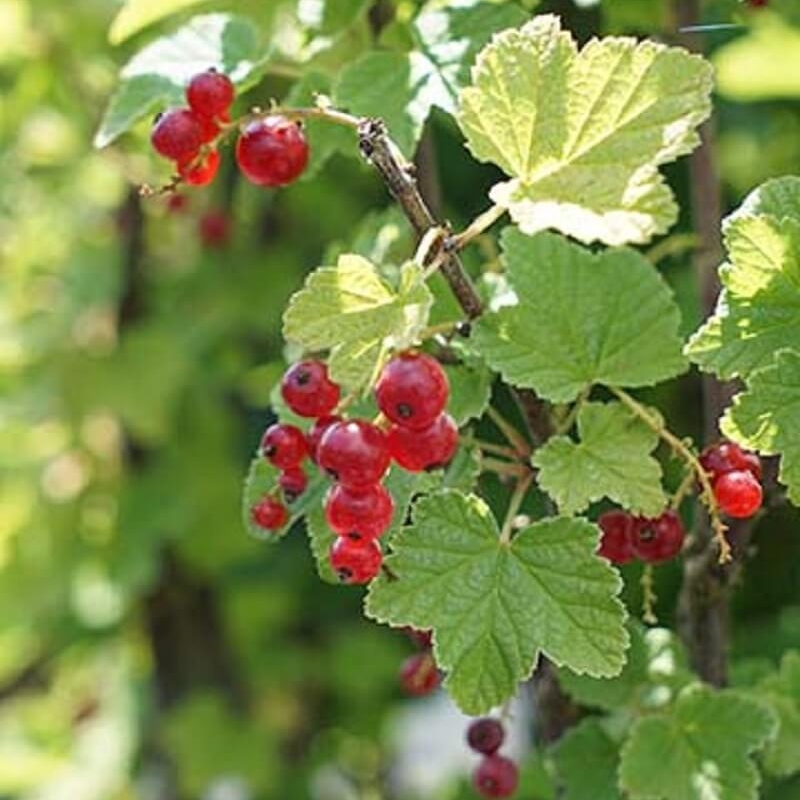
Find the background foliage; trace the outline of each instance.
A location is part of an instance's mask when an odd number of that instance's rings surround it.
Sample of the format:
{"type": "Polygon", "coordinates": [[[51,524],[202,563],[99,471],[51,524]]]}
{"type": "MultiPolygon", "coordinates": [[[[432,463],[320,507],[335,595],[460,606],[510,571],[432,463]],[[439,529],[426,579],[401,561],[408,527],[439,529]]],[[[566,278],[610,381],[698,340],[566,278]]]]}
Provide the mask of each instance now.
{"type": "MultiPolygon", "coordinates": [[[[140,202],[133,187],[168,177],[145,141],[155,107],[179,95],[185,77],[219,59],[249,88],[241,107],[286,97],[301,103],[320,90],[344,105],[384,116],[409,156],[417,144],[423,191],[457,229],[481,210],[498,172],[470,161],[448,112],[474,55],[492,31],[524,21],[536,2],[487,2],[476,16],[443,15],[444,3],[287,0],[266,3],[129,0],[120,6],[93,0],[0,0],[0,669],[0,797],[93,800],[182,797],[385,797],[403,701],[396,687],[396,667],[411,647],[401,635],[362,619],[361,592],[321,583],[301,530],[271,549],[244,534],[240,517],[240,479],[271,412],[269,391],[285,362],[279,322],[285,303],[311,269],[346,250],[379,260],[376,247],[399,263],[410,253],[409,233],[347,135],[310,125],[314,160],[305,180],[276,194],[243,184],[229,162],[213,190],[192,193],[186,213],[170,214],[163,199],[140,202]],[[221,210],[232,219],[232,236],[223,248],[204,247],[197,222],[209,210],[221,210]],[[134,132],[101,151],[91,147],[112,140],[135,117],[134,132]]],[[[797,171],[800,160],[799,9],[788,0],[757,16],[745,15],[733,0],[709,0],[701,9],[705,21],[743,23],[706,36],[718,77],[715,99],[718,160],[729,210],[764,179],[797,171]]],[[[765,757],[775,776],[797,769],[798,708],[781,700],[797,684],[797,658],[787,656],[776,673],[779,655],[800,640],[800,546],[797,510],[779,505],[764,518],[734,608],[734,683],[772,694],[793,735],[772,744],[765,757]]],[[[555,10],[581,41],[596,33],[625,33],[674,40],[675,16],[665,0],[608,0],[578,4],[542,1],[536,10],[555,10]]],[[[698,327],[700,305],[690,263],[686,161],[665,170],[683,212],[677,227],[655,245],[659,268],[681,302],[681,335],[698,327]]],[[[699,379],[694,375],[641,396],[659,405],[676,431],[700,437],[699,379]]],[[[745,730],[731,746],[747,781],[746,754],[764,735],[757,710],[743,702],[736,719],[718,722],[722,732],[745,730]]],[[[657,571],[660,621],[672,625],[679,570],[674,565],[657,571]]],[[[598,754],[610,750],[602,731],[585,722],[560,744],[555,764],[570,765],[578,736],[596,741],[598,754]]],[[[630,701],[619,682],[606,694],[574,677],[582,702],[615,708],[630,701]]],[[[527,797],[550,797],[549,775],[534,754],[526,762],[527,797]]],[[[625,600],[636,616],[640,607],[637,566],[626,570],[625,600]]],[[[761,790],[768,800],[791,800],[800,790],[797,780],[761,790]]],[[[429,797],[471,796],[457,775],[429,797]]],[[[682,693],[671,715],[690,720],[697,697],[682,693]]],[[[627,789],[640,790],[652,776],[631,771],[622,776],[627,789]]],[[[498,503],[503,490],[488,481],[485,495],[498,503]]],[[[671,717],[638,724],[678,725],[671,717]]]]}

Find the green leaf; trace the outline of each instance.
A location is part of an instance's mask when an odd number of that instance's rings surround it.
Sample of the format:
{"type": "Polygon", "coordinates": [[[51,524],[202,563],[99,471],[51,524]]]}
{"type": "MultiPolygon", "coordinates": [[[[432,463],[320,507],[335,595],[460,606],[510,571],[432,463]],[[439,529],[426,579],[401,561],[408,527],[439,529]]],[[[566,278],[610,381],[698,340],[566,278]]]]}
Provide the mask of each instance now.
{"type": "Polygon", "coordinates": [[[412,344],[426,325],[432,299],[418,267],[409,261],[402,269],[399,287],[395,290],[382,279],[373,265],[361,256],[347,254],[339,257],[336,267],[321,267],[309,276],[303,289],[293,296],[284,314],[283,327],[285,338],[311,351],[330,350],[329,369],[334,380],[351,390],[360,390],[372,382],[390,348],[402,349],[412,344]]]}
{"type": "Polygon", "coordinates": [[[763,747],[774,732],[774,719],[759,703],[729,691],[716,692],[706,687],[694,686],[683,691],[674,706],[666,713],[639,719],[631,729],[623,749],[620,770],[620,787],[636,800],[756,800],[759,776],[750,756],[763,747]]]}
{"type": "Polygon", "coordinates": [[[472,85],[462,92],[458,120],[475,158],[496,164],[513,179],[496,185],[489,194],[493,201],[509,210],[514,221],[528,234],[552,227],[583,242],[601,241],[607,244],[642,243],[667,230],[677,218],[677,205],[657,168],[693,150],[700,141],[694,129],[710,114],[711,68],[703,59],[678,48],[626,38],[593,39],[579,52],[570,34],[561,30],[558,16],[539,15],[521,29],[498,34],[479,56],[472,73],[472,85]]]}
{"type": "Polygon", "coordinates": [[[690,340],[685,352],[704,370],[713,372],[724,378],[749,376],[753,371],[771,364],[776,350],[787,347],[800,348],[800,206],[796,203],[800,190],[800,178],[787,178],[765,184],[747,199],[740,210],[725,221],[725,240],[730,262],[719,269],[723,289],[715,312],[690,340]]]}
{"type": "Polygon", "coordinates": [[[206,0],[126,0],[111,24],[109,31],[109,40],[111,44],[117,45],[148,26],[182,10],[201,3],[206,0]]]}
{"type": "Polygon", "coordinates": [[[680,314],[668,287],[650,263],[635,251],[623,248],[593,253],[554,234],[542,233],[531,238],[510,227],[502,232],[503,264],[519,302],[483,317],[476,326],[475,342],[488,364],[512,384],[535,389],[540,396],[556,402],[570,402],[594,383],[630,387],[649,386],[685,371],[679,335],[680,314]]]}
{"type": "Polygon", "coordinates": [[[458,91],[466,84],[468,67],[481,47],[495,31],[520,23],[527,15],[514,5],[499,5],[471,0],[461,0],[443,7],[425,11],[418,16],[411,27],[414,47],[408,52],[385,51],[367,53],[346,67],[339,76],[334,93],[336,104],[360,115],[380,117],[385,121],[392,136],[407,157],[413,154],[425,122],[433,107],[437,106],[448,113],[454,113],[458,91]]]}
{"type": "Polygon", "coordinates": [[[779,479],[787,486],[790,499],[796,504],[800,504],[800,354],[794,351],[786,350],[777,353],[773,365],[751,375],[746,391],[737,395],[720,423],[723,433],[735,441],[764,455],[781,455],[779,479]]]}
{"type": "Polygon", "coordinates": [[[754,693],[754,699],[764,702],[771,708],[778,721],[778,730],[775,738],[768,746],[763,758],[764,767],[771,774],[783,777],[800,772],[800,653],[793,651],[783,655],[779,672],[768,677],[760,683],[754,693]]]}
{"type": "Polygon", "coordinates": [[[491,392],[492,376],[491,372],[484,366],[474,366],[466,364],[444,365],[450,386],[450,397],[447,410],[461,428],[468,420],[481,417],[489,402],[491,392]]]}
{"type": "Polygon", "coordinates": [[[546,518],[520,531],[510,543],[503,542],[488,506],[475,496],[448,490],[421,498],[413,509],[413,524],[396,534],[386,563],[393,577],[381,576],[371,584],[365,613],[379,622],[433,629],[436,662],[447,674],[445,685],[460,708],[469,714],[481,714],[512,696],[519,682],[529,676],[541,654],[580,673],[611,676],[620,673],[628,640],[624,626],[625,611],[617,596],[622,582],[609,564],[595,555],[598,529],[583,519],[546,518]]]}
{"type": "Polygon", "coordinates": [[[621,796],[617,784],[617,771],[619,760],[619,747],[605,732],[599,723],[592,719],[587,719],[568,731],[555,748],[554,755],[557,770],[564,787],[563,800],[620,800],[621,796]]]}
{"type": "Polygon", "coordinates": [[[255,29],[247,19],[226,14],[211,14],[196,17],[172,34],[155,40],[140,51],[121,69],[120,76],[121,82],[112,98],[94,139],[94,146],[99,148],[107,145],[157,107],[182,102],[185,87],[192,76],[211,67],[228,75],[236,84],[241,85],[253,77],[261,67],[259,46],[255,29]]]}
{"type": "Polygon", "coordinates": [[[619,403],[587,403],[580,410],[577,421],[579,443],[574,442],[567,436],[553,437],[535,453],[532,462],[539,470],[539,484],[556,502],[562,512],[570,515],[583,511],[591,503],[607,497],[631,512],[652,517],[663,511],[666,502],[661,484],[662,471],[660,465],[650,454],[658,444],[659,436],[619,403]]]}

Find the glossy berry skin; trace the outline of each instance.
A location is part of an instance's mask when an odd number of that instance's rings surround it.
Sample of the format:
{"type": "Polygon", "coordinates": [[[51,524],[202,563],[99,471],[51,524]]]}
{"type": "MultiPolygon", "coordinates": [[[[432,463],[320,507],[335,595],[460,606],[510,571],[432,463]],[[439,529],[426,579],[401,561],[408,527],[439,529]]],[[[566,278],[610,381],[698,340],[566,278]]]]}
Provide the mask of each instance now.
{"type": "Polygon", "coordinates": [[[751,472],[743,470],[735,470],[719,476],[713,483],[713,490],[716,501],[721,511],[728,516],[735,518],[748,518],[755,514],[761,506],[763,497],[762,487],[758,481],[751,472]]]}
{"type": "Polygon", "coordinates": [[[233,102],[235,94],[235,89],[233,84],[227,76],[213,69],[194,75],[186,88],[186,96],[188,104],[195,113],[201,116],[212,119],[218,117],[228,111],[233,102]]]}
{"type": "Polygon", "coordinates": [[[346,486],[356,488],[364,488],[379,482],[388,468],[390,459],[386,444],[386,437],[377,427],[364,420],[343,420],[330,426],[324,434],[317,449],[318,463],[333,478],[346,486]]]}
{"type": "Polygon", "coordinates": [[[388,490],[381,484],[373,484],[361,489],[354,489],[337,482],[329,491],[325,503],[325,516],[327,524],[337,535],[360,539],[373,539],[382,535],[390,527],[394,510],[394,503],[388,490]]]}
{"type": "Polygon", "coordinates": [[[487,798],[508,798],[516,791],[519,779],[518,770],[513,761],[498,754],[494,754],[484,758],[473,773],[473,786],[480,795],[487,798]]]}
{"type": "Polygon", "coordinates": [[[276,187],[287,185],[297,179],[306,168],[309,156],[309,148],[303,131],[297,124],[281,116],[270,116],[263,119],[251,121],[244,127],[236,145],[235,155],[241,171],[248,180],[259,186],[276,187]]]}
{"type": "Polygon", "coordinates": [[[292,502],[302,495],[308,484],[308,479],[303,469],[300,466],[287,469],[280,474],[278,482],[281,489],[287,502],[292,502]]]}
{"type": "Polygon", "coordinates": [[[429,426],[421,430],[416,430],[396,424],[392,425],[387,433],[387,445],[392,458],[404,469],[410,472],[418,472],[444,466],[452,459],[458,447],[458,429],[454,419],[444,412],[429,426]]]}
{"type": "Polygon", "coordinates": [[[297,467],[308,454],[308,444],[303,431],[293,425],[280,423],[276,423],[268,427],[261,440],[261,450],[264,457],[281,470],[285,470],[297,467]]]}
{"type": "Polygon", "coordinates": [[[632,539],[633,552],[645,562],[656,563],[669,560],[678,555],[681,550],[685,537],[685,530],[682,522],[676,511],[668,510],[656,518],[635,517],[632,539]]]}
{"type": "Polygon", "coordinates": [[[258,526],[267,530],[276,530],[282,528],[286,523],[288,519],[288,512],[285,506],[280,502],[270,497],[266,497],[251,508],[251,519],[258,526]]]}
{"type": "Polygon", "coordinates": [[[316,464],[317,460],[317,450],[322,437],[329,427],[335,423],[341,421],[342,417],[335,415],[330,415],[318,418],[308,432],[307,437],[310,457],[316,464]]]}
{"type": "Polygon", "coordinates": [[[206,248],[213,249],[217,249],[225,247],[229,242],[231,235],[231,219],[224,211],[212,209],[204,213],[200,219],[198,224],[198,228],[201,241],[206,248]]]}
{"type": "Polygon", "coordinates": [[[330,415],[340,400],[340,388],[329,379],[326,365],[322,361],[309,360],[295,363],[284,374],[281,385],[281,394],[290,409],[296,414],[303,417],[316,418],[330,415]]]}
{"type": "Polygon", "coordinates": [[[337,537],[331,546],[329,553],[329,559],[331,567],[337,574],[341,582],[348,584],[366,584],[379,574],[382,562],[382,551],[376,540],[357,540],[346,537],[337,537]]]}
{"type": "Polygon", "coordinates": [[[473,721],[468,728],[466,737],[469,747],[476,752],[486,755],[492,755],[499,749],[505,739],[505,732],[502,723],[497,719],[485,717],[473,721]]]}
{"type": "Polygon", "coordinates": [[[440,676],[433,657],[429,650],[409,656],[401,665],[399,676],[400,683],[404,692],[411,696],[422,696],[430,694],[438,688],[440,681],[440,676]]]}
{"type": "Polygon", "coordinates": [[[178,163],[177,168],[179,175],[186,184],[197,186],[202,186],[210,184],[216,176],[218,171],[221,159],[219,151],[214,149],[202,156],[197,157],[185,163],[178,163]]]}
{"type": "Polygon", "coordinates": [[[449,386],[446,374],[436,359],[424,353],[407,352],[396,356],[384,366],[375,386],[375,395],[378,406],[383,414],[394,423],[417,430],[426,429],[444,411],[449,395],[449,386]]]}
{"type": "Polygon", "coordinates": [[[734,442],[722,441],[707,447],[700,456],[699,460],[705,471],[710,474],[712,482],[721,475],[736,470],[745,470],[751,472],[757,480],[761,480],[761,463],[757,454],[742,448],[734,442]]]}
{"type": "Polygon", "coordinates": [[[601,529],[602,533],[597,553],[615,564],[626,564],[635,559],[633,547],[633,536],[636,525],[635,519],[629,514],[621,510],[614,510],[603,513],[598,519],[598,525],[601,529]]]}
{"type": "Polygon", "coordinates": [[[166,111],[157,118],[151,133],[151,143],[154,149],[161,155],[177,162],[188,162],[196,156],[203,142],[203,127],[197,116],[190,109],[174,108],[166,111]]]}

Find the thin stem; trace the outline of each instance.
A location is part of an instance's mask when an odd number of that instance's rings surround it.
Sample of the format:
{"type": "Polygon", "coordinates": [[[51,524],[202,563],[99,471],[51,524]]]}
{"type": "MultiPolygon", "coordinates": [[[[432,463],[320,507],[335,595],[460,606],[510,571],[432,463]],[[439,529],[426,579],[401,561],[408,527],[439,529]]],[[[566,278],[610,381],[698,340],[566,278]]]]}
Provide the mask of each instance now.
{"type": "Polygon", "coordinates": [[[475,445],[481,450],[487,453],[503,456],[516,461],[519,457],[517,451],[510,447],[492,442],[477,439],[467,436],[463,436],[460,441],[466,446],[475,445]]]}
{"type": "Polygon", "coordinates": [[[643,599],[642,618],[644,622],[650,625],[656,625],[658,620],[654,610],[658,599],[654,587],[653,564],[645,564],[641,579],[641,584],[643,592],[643,599]]]}
{"type": "Polygon", "coordinates": [[[581,392],[565,418],[557,427],[555,431],[555,435],[562,435],[568,432],[574,424],[584,404],[588,398],[592,387],[587,387],[581,392]]]}
{"type": "Polygon", "coordinates": [[[723,564],[731,560],[732,556],[730,546],[725,535],[726,527],[720,518],[718,506],[707,474],[700,463],[697,457],[687,445],[665,427],[662,420],[650,414],[647,409],[624,391],[615,387],[608,387],[612,393],[663,440],[667,443],[676,454],[680,456],[693,471],[700,483],[702,488],[701,498],[705,504],[709,512],[712,528],[719,547],[719,563],[723,564]]]}
{"type": "Polygon", "coordinates": [[[510,500],[503,526],[500,535],[500,542],[506,545],[510,544],[513,525],[515,519],[526,494],[533,480],[534,474],[530,471],[526,471],[526,474],[519,479],[510,500]]]}
{"type": "Polygon", "coordinates": [[[357,130],[362,123],[364,119],[345,112],[340,111],[324,105],[309,107],[285,107],[276,105],[266,109],[254,108],[250,113],[243,116],[240,120],[230,123],[230,127],[235,127],[244,122],[274,115],[282,116],[293,120],[320,119],[331,123],[345,126],[357,130]]]}
{"type": "Polygon", "coordinates": [[[530,470],[521,464],[504,461],[488,457],[482,457],[480,463],[482,472],[488,471],[500,475],[515,476],[521,478],[530,473],[530,470]]]}
{"type": "Polygon", "coordinates": [[[691,490],[696,480],[695,474],[693,470],[689,468],[681,483],[673,495],[670,502],[670,508],[677,511],[686,496],[691,490]]]}
{"type": "Polygon", "coordinates": [[[493,205],[486,211],[482,213],[471,222],[468,227],[459,233],[449,236],[446,243],[446,249],[451,252],[458,251],[462,249],[475,239],[481,235],[503,216],[507,213],[507,209],[497,205],[493,205]]]}
{"type": "Polygon", "coordinates": [[[425,328],[419,335],[420,340],[426,340],[434,337],[438,335],[444,335],[452,333],[458,325],[460,321],[454,321],[450,322],[444,322],[425,328]]]}
{"type": "Polygon", "coordinates": [[[530,452],[530,446],[514,426],[503,417],[497,409],[490,405],[486,411],[487,416],[504,436],[509,443],[520,457],[527,458],[530,452]]]}

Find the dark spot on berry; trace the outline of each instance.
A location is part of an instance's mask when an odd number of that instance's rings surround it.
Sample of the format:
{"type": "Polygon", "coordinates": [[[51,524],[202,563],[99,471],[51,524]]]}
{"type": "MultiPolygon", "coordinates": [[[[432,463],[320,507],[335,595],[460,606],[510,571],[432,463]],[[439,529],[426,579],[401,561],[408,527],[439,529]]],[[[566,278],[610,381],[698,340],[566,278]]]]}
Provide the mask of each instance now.
{"type": "Polygon", "coordinates": [[[359,541],[363,538],[362,534],[355,530],[345,534],[348,538],[354,541],[359,541]]]}
{"type": "Polygon", "coordinates": [[[333,470],[329,468],[325,469],[326,474],[333,480],[336,481],[338,480],[338,473],[334,470],[333,470]]]}
{"type": "Polygon", "coordinates": [[[302,386],[306,385],[311,380],[311,375],[309,371],[305,370],[301,370],[296,373],[295,377],[295,381],[297,385],[302,386]]]}
{"type": "Polygon", "coordinates": [[[345,568],[340,568],[337,573],[338,577],[341,582],[348,582],[352,578],[353,574],[352,570],[345,568]]]}
{"type": "Polygon", "coordinates": [[[411,406],[405,403],[401,403],[396,406],[397,413],[401,418],[406,419],[410,418],[413,414],[413,410],[411,406]]]}

